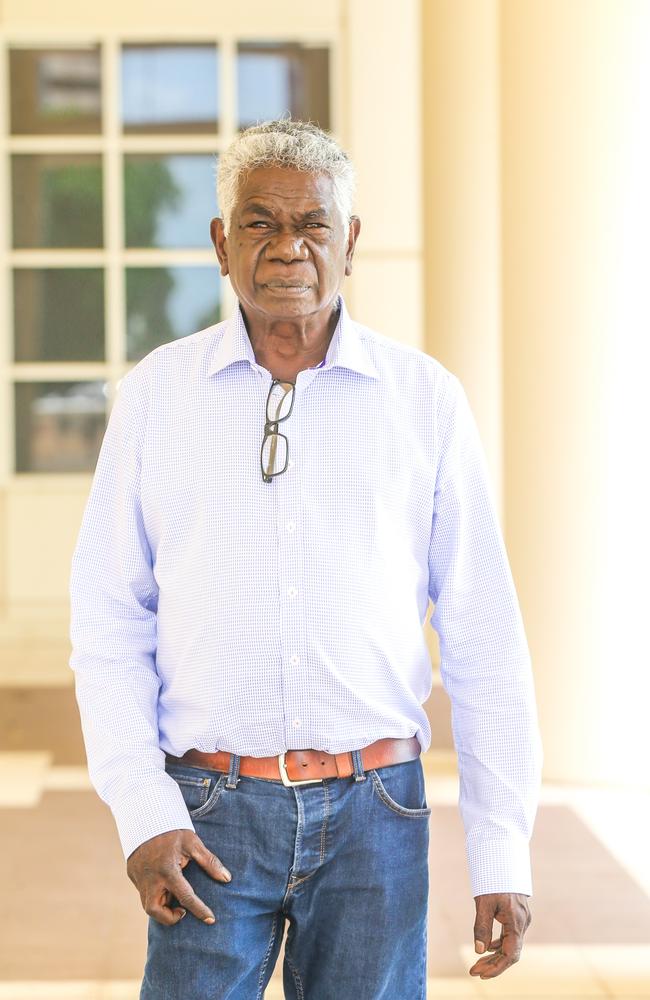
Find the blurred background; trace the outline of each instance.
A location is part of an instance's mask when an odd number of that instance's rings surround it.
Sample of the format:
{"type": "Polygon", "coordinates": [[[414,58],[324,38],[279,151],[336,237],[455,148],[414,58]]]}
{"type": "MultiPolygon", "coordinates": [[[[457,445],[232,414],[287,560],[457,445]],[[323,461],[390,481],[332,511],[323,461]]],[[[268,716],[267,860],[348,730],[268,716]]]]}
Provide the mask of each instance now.
{"type": "MultiPolygon", "coordinates": [[[[531,650],[545,752],[544,785],[533,841],[533,920],[520,963],[492,982],[472,979],[474,907],[466,865],[448,701],[439,679],[436,636],[427,621],[434,682],[427,706],[435,735],[425,762],[431,818],[429,996],[650,997],[649,721],[650,659],[647,648],[650,479],[648,472],[650,409],[650,0],[370,0],[197,2],[0,0],[0,823],[6,915],[0,940],[0,998],[137,998],[146,945],[146,917],[126,875],[111,814],[89,786],[68,658],[68,582],[70,559],[116,384],[152,348],[226,318],[235,301],[219,275],[209,237],[216,158],[238,131],[257,120],[284,115],[315,120],[339,137],[357,164],[362,231],[345,299],[354,318],[436,357],[462,380],[480,427],[531,650]]],[[[281,997],[281,957],[266,997],[281,997]]]]}

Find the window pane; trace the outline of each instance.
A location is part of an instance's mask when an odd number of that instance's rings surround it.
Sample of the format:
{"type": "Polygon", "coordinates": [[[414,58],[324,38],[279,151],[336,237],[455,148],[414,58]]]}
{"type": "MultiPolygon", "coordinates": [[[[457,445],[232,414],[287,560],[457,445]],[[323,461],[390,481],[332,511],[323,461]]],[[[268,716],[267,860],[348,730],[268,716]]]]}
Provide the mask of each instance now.
{"type": "Polygon", "coordinates": [[[15,361],[104,361],[104,303],[103,270],[96,268],[79,268],[14,269],[15,361]]]}
{"type": "Polygon", "coordinates": [[[325,48],[312,48],[296,43],[243,43],[238,46],[237,72],[238,88],[238,123],[241,130],[260,120],[277,119],[290,113],[293,118],[314,121],[327,130],[330,126],[329,105],[329,51],[325,48]]]}
{"type": "Polygon", "coordinates": [[[209,224],[212,217],[219,213],[216,205],[215,180],[216,159],[211,155],[130,155],[125,157],[124,181],[125,238],[127,247],[211,247],[209,224]]]}
{"type": "Polygon", "coordinates": [[[19,383],[15,384],[16,472],[74,472],[94,470],[106,425],[106,383],[99,381],[86,382],[39,382],[19,383]]]}
{"type": "Polygon", "coordinates": [[[220,282],[218,267],[187,267],[163,268],[128,268],[126,274],[127,312],[127,359],[137,361],[161,344],[186,336],[220,321],[220,282]]]}
{"type": "Polygon", "coordinates": [[[58,247],[65,248],[101,247],[103,242],[102,205],[102,166],[100,157],[92,155],[29,154],[12,156],[13,246],[17,248],[58,247]]]}
{"type": "Polygon", "coordinates": [[[125,132],[167,133],[172,132],[215,132],[218,124],[218,97],[217,93],[218,53],[215,45],[187,45],[154,44],[150,45],[126,45],[122,47],[121,75],[122,89],[122,119],[125,132]]]}
{"type": "Polygon", "coordinates": [[[69,49],[38,49],[18,48],[10,50],[10,110],[11,130],[14,134],[73,133],[99,133],[101,129],[101,78],[99,45],[69,49]]]}

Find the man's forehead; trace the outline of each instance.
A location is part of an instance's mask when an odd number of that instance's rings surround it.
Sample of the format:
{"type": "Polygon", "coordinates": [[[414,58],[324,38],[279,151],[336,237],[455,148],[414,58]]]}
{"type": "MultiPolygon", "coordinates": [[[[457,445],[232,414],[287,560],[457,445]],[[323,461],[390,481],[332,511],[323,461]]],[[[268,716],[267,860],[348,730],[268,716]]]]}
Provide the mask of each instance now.
{"type": "Polygon", "coordinates": [[[238,204],[241,210],[248,209],[250,205],[256,203],[270,207],[282,207],[282,204],[296,208],[299,204],[302,210],[317,211],[327,215],[334,205],[332,180],[329,176],[319,173],[311,173],[285,168],[269,167],[255,169],[246,176],[239,190],[238,204]]]}
{"type": "MultiPolygon", "coordinates": [[[[302,200],[280,198],[280,209],[285,208],[294,213],[316,219],[321,218],[327,218],[331,213],[331,207],[314,203],[308,201],[303,204],[302,200]]],[[[240,214],[257,214],[270,217],[276,214],[278,207],[277,200],[266,200],[261,197],[253,196],[240,205],[240,214]]]]}

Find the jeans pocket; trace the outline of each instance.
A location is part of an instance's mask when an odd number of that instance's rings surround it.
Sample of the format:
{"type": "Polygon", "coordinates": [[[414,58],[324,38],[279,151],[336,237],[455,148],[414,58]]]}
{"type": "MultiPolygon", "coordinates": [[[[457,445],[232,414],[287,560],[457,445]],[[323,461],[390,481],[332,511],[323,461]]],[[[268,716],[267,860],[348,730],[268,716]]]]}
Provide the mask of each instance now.
{"type": "Polygon", "coordinates": [[[370,769],[368,773],[373,783],[373,787],[381,803],[402,817],[420,818],[430,816],[431,808],[427,805],[425,783],[421,761],[418,757],[417,760],[395,765],[391,765],[378,769],[370,769]]]}
{"type": "Polygon", "coordinates": [[[168,763],[165,768],[167,772],[178,784],[192,820],[202,818],[214,809],[226,784],[228,775],[224,772],[213,772],[189,766],[180,766],[168,763]]]}

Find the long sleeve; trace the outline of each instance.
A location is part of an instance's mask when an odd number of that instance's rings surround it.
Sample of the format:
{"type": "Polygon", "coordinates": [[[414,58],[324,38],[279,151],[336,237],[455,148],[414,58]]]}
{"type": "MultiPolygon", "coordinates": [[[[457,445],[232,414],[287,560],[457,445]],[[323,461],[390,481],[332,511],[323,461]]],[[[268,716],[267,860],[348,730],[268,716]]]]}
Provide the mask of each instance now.
{"type": "Polygon", "coordinates": [[[429,593],[435,607],[431,622],[440,639],[441,677],[451,703],[453,737],[457,753],[460,783],[459,808],[465,831],[467,856],[473,896],[493,892],[517,892],[532,895],[529,844],[537,809],[541,779],[542,751],[530,658],[517,596],[490,488],[484,454],[478,432],[463,386],[450,372],[439,416],[439,459],[429,557],[429,593]]]}
{"type": "Polygon", "coordinates": [[[72,561],[70,583],[72,652],[69,663],[75,673],[75,686],[92,784],[114,814],[125,859],[145,840],[172,829],[194,829],[178,786],[164,771],[164,753],[159,745],[157,705],[160,680],[155,667],[157,591],[152,565],[152,557],[142,519],[139,494],[141,445],[147,417],[147,383],[141,365],[123,378],[110,415],[72,561]]]}

